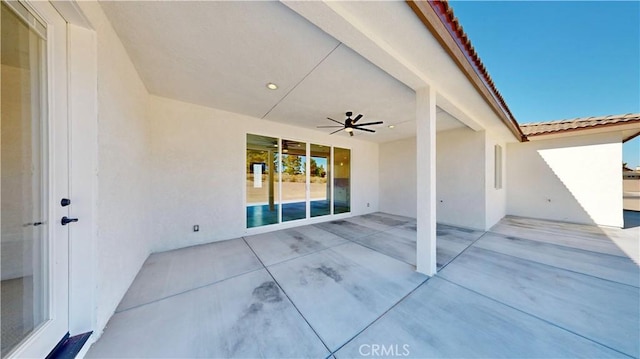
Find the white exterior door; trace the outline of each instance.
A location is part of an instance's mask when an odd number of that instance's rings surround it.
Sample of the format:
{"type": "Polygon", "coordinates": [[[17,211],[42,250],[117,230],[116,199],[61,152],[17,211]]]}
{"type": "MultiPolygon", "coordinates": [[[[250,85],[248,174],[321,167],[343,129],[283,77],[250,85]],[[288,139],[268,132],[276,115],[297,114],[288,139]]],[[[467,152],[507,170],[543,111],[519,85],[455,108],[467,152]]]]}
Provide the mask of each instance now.
{"type": "Polygon", "coordinates": [[[67,197],[69,192],[69,150],[67,103],[67,24],[49,2],[32,2],[2,1],[2,30],[1,123],[1,200],[2,304],[2,357],[45,357],[68,331],[69,325],[69,225],[62,225],[61,218],[69,216],[69,207],[61,205],[61,199],[67,197]]]}

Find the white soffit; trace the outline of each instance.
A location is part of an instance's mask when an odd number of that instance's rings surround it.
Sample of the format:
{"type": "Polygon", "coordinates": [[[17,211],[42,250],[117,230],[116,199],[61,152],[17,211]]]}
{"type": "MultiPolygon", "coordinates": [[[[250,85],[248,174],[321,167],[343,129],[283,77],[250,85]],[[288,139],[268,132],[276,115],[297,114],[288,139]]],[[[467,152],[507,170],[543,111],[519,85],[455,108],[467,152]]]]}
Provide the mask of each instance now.
{"type": "MultiPolygon", "coordinates": [[[[362,139],[378,142],[386,142],[408,137],[415,136],[415,92],[360,56],[345,45],[341,45],[267,115],[265,119],[280,122],[289,123],[293,120],[300,126],[311,128],[336,124],[326,119],[327,116],[342,122],[345,118],[345,111],[352,111],[354,115],[363,114],[360,123],[383,121],[384,125],[376,125],[368,128],[376,130],[376,135],[355,130],[354,135],[362,139]],[[387,127],[394,124],[393,130],[387,127]]],[[[442,131],[464,126],[463,124],[438,107],[437,116],[437,130],[442,131]]],[[[322,129],[323,132],[330,133],[336,129],[322,129]]],[[[348,136],[348,133],[338,133],[333,136],[348,136]]]]}
{"type": "Polygon", "coordinates": [[[268,112],[279,99],[315,67],[339,42],[326,34],[284,6],[271,2],[186,2],[174,1],[164,2],[154,1],[150,2],[101,2],[102,6],[127,50],[149,92],[156,95],[258,117],[268,112]],[[266,84],[270,82],[276,83],[280,88],[275,91],[266,90],[266,84]]]}
{"type": "Polygon", "coordinates": [[[438,94],[438,103],[445,110],[475,130],[490,129],[496,133],[513,141],[517,141],[434,37],[404,1],[285,1],[285,4],[333,36],[340,39],[346,44],[373,63],[415,89],[428,85],[435,87],[438,94]]]}
{"type": "MultiPolygon", "coordinates": [[[[354,132],[355,135],[363,135],[362,139],[373,138],[377,141],[385,141],[387,131],[380,131],[388,125],[414,120],[415,116],[415,92],[364,59],[345,45],[341,45],[306,78],[264,118],[280,122],[287,122],[295,118],[297,125],[313,128],[323,125],[335,125],[325,117],[329,117],[342,122],[345,118],[345,111],[352,111],[354,115],[363,114],[360,123],[379,121],[384,121],[384,125],[377,125],[369,128],[379,131],[375,134],[354,132]]],[[[398,136],[399,131],[388,133],[392,136],[398,136]]],[[[332,132],[331,129],[322,129],[328,133],[332,132]]]]}
{"type": "MultiPolygon", "coordinates": [[[[282,4],[275,2],[101,2],[104,11],[121,39],[149,92],[155,95],[308,128],[333,124],[326,116],[342,122],[346,110],[364,114],[360,122],[385,121],[384,125],[374,126],[376,134],[355,132],[359,139],[377,142],[384,142],[415,136],[415,95],[414,91],[282,4]],[[279,87],[276,91],[266,89],[266,83],[275,82],[279,87]],[[394,129],[387,128],[391,124],[396,125],[394,129]]],[[[466,126],[446,112],[438,109],[437,131],[466,126]]],[[[341,131],[333,136],[349,136],[341,131]]]]}

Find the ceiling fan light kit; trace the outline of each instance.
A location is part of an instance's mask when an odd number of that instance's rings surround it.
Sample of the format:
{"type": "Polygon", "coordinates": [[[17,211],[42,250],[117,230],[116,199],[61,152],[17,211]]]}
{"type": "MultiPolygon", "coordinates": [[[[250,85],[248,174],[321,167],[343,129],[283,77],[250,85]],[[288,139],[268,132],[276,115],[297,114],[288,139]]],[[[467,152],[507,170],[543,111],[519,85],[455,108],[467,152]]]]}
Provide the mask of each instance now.
{"type": "Polygon", "coordinates": [[[346,117],[343,123],[328,117],[327,119],[336,123],[341,126],[334,125],[330,126],[317,126],[317,128],[339,128],[336,130],[329,134],[331,135],[343,130],[349,133],[350,136],[354,136],[353,131],[356,130],[367,132],[375,133],[376,131],[368,128],[364,128],[364,126],[368,126],[377,125],[383,124],[383,121],[379,121],[366,123],[356,124],[363,116],[362,114],[358,114],[354,119],[350,119],[354,112],[349,111],[345,113],[346,117]]]}

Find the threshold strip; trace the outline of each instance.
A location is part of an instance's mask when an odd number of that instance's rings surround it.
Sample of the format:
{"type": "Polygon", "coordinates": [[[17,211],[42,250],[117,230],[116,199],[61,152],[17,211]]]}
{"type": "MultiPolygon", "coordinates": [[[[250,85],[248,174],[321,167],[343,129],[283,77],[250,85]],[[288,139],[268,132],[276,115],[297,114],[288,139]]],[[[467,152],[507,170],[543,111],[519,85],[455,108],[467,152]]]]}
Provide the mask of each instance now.
{"type": "Polygon", "coordinates": [[[47,355],[46,359],[74,359],[81,350],[84,345],[93,332],[93,331],[70,337],[68,331],[65,335],[52,351],[47,355]]]}

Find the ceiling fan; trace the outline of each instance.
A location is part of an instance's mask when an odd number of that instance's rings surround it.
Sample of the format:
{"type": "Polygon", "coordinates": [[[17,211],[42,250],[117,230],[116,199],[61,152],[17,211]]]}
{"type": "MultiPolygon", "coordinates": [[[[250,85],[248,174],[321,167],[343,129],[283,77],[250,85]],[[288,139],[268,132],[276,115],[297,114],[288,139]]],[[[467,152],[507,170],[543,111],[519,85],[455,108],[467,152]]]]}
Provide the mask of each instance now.
{"type": "Polygon", "coordinates": [[[357,121],[361,119],[364,115],[359,114],[353,119],[350,117],[354,114],[350,111],[345,113],[347,117],[343,123],[328,117],[326,118],[341,125],[339,126],[334,125],[332,126],[317,126],[317,128],[340,128],[329,134],[334,134],[343,130],[347,132],[353,137],[353,129],[357,130],[375,133],[377,131],[362,127],[365,126],[383,124],[383,121],[372,122],[357,124],[357,121]]]}

